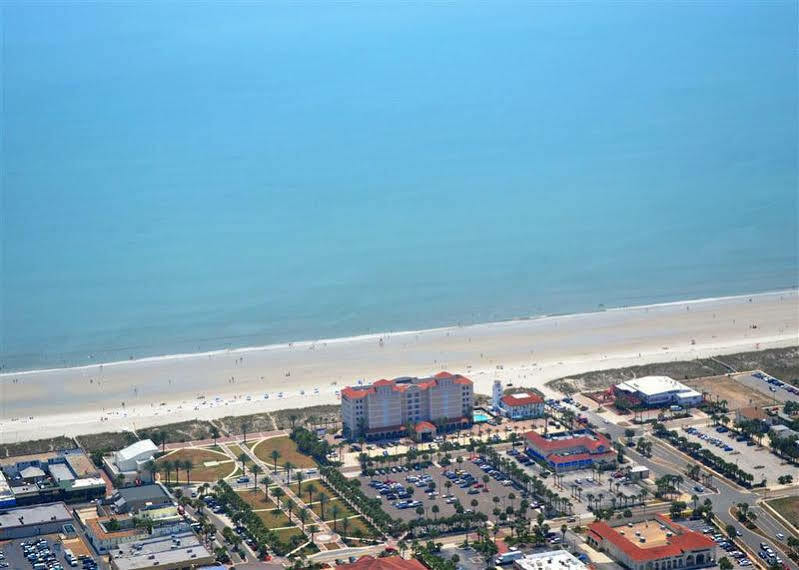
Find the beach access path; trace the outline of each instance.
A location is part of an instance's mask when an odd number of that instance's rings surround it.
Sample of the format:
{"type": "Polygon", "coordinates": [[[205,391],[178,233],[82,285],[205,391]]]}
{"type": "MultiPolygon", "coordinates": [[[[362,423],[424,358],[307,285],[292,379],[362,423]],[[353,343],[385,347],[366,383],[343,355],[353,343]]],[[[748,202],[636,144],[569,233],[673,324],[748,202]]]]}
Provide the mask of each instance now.
{"type": "Polygon", "coordinates": [[[194,419],[207,419],[338,402],[337,392],[347,384],[406,375],[429,375],[445,369],[471,377],[478,393],[490,394],[494,379],[520,386],[540,387],[549,380],[586,371],[690,359],[799,344],[799,299],[795,290],[781,292],[605,310],[596,312],[475,325],[296,343],[60,369],[0,374],[0,442],[13,442],[56,436],[128,430],[194,419]]]}

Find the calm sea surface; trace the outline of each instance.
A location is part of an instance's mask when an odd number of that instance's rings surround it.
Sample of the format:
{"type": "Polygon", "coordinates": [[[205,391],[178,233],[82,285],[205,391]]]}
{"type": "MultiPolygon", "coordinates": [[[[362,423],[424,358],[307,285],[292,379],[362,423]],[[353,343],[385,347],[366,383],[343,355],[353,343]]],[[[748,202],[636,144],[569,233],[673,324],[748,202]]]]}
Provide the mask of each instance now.
{"type": "Polygon", "coordinates": [[[460,323],[778,289],[797,285],[797,10],[795,2],[549,4],[541,2],[365,3],[120,3],[2,3],[2,27],[2,365],[11,370],[460,323]]]}

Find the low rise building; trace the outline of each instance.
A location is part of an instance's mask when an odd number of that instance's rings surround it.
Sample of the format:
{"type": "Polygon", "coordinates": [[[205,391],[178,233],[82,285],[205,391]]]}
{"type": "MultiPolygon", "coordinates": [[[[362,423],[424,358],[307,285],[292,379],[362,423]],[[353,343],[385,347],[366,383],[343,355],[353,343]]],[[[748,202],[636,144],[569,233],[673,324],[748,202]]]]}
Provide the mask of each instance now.
{"type": "Polygon", "coordinates": [[[532,457],[542,460],[557,472],[591,468],[595,465],[599,465],[603,468],[609,468],[614,466],[616,462],[616,453],[613,449],[610,441],[604,436],[588,430],[582,430],[571,432],[561,432],[549,435],[542,435],[534,431],[525,433],[526,453],[532,457]]]}
{"type": "MultiPolygon", "coordinates": [[[[17,505],[29,505],[57,501],[74,502],[91,500],[105,496],[106,486],[90,459],[79,449],[72,449],[40,454],[14,457],[3,460],[0,468],[13,498],[13,503],[17,505]]],[[[0,505],[2,502],[2,484],[0,484],[0,505]]],[[[6,497],[6,505],[12,498],[6,497]]]]}
{"type": "Polygon", "coordinates": [[[526,391],[508,394],[503,396],[499,399],[499,412],[510,419],[516,420],[520,420],[543,417],[545,405],[542,397],[534,392],[530,391],[526,391]]]}
{"type": "Polygon", "coordinates": [[[117,490],[111,498],[111,502],[114,508],[117,513],[135,513],[143,510],[172,505],[172,500],[164,489],[158,484],[145,485],[128,487],[117,490]]]}
{"type": "Polygon", "coordinates": [[[617,562],[630,570],[661,570],[690,569],[714,566],[716,562],[716,544],[706,536],[675,523],[663,515],[656,515],[655,518],[613,527],[603,521],[598,521],[589,525],[586,540],[589,545],[606,553],[617,562]]]}
{"type": "Polygon", "coordinates": [[[137,570],[156,567],[163,570],[189,569],[211,564],[215,561],[215,556],[203,546],[197,536],[192,533],[188,532],[127,543],[109,552],[112,570],[137,570]]]}
{"type": "Polygon", "coordinates": [[[15,506],[16,504],[15,498],[10,486],[1,470],[0,472],[0,508],[6,508],[15,506]]]}
{"type": "Polygon", "coordinates": [[[793,436],[799,436],[799,432],[797,432],[784,425],[780,424],[779,425],[775,425],[770,428],[769,432],[771,439],[782,439],[789,438],[793,436]]]}
{"type": "Polygon", "coordinates": [[[691,407],[701,404],[703,400],[702,394],[691,388],[667,376],[648,376],[640,378],[629,380],[616,385],[612,390],[617,397],[622,396],[645,407],[662,407],[672,405],[677,405],[683,407],[691,407]]]}
{"type": "Polygon", "coordinates": [[[176,506],[169,506],[156,509],[140,511],[138,515],[122,514],[111,516],[99,516],[95,513],[85,512],[80,514],[79,519],[89,541],[98,552],[103,553],[109,552],[119,548],[123,545],[151,538],[189,532],[190,528],[187,522],[178,512],[176,506]]]}
{"type": "Polygon", "coordinates": [[[0,511],[0,540],[11,540],[61,532],[64,525],[72,522],[72,516],[63,501],[51,504],[23,507],[0,511]]]}
{"type": "Polygon", "coordinates": [[[338,570],[426,570],[425,566],[415,559],[405,559],[399,556],[375,557],[368,555],[364,555],[355,562],[336,566],[338,570]]]}
{"type": "Polygon", "coordinates": [[[153,461],[158,449],[150,439],[144,439],[136,442],[110,455],[103,458],[104,469],[115,482],[120,476],[124,478],[125,484],[138,484],[142,482],[152,482],[152,474],[147,467],[148,462],[153,461]]]}
{"type": "Polygon", "coordinates": [[[572,554],[564,550],[551,551],[529,554],[513,562],[513,567],[519,570],[585,570],[586,566],[572,554]]]}

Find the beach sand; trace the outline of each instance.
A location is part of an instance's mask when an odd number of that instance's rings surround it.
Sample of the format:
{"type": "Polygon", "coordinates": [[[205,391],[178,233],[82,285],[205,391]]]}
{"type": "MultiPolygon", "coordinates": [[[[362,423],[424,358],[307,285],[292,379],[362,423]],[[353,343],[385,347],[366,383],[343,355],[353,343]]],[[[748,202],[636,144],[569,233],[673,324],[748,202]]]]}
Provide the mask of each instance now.
{"type": "Polygon", "coordinates": [[[474,380],[476,392],[489,394],[493,380],[541,388],[547,380],[581,372],[794,345],[799,344],[799,295],[792,291],[615,309],[598,312],[418,331],[374,335],[164,357],[72,368],[0,374],[0,442],[11,442],[48,437],[141,428],[166,423],[338,402],[336,391],[349,384],[405,375],[427,375],[443,370],[465,374],[474,380]]]}

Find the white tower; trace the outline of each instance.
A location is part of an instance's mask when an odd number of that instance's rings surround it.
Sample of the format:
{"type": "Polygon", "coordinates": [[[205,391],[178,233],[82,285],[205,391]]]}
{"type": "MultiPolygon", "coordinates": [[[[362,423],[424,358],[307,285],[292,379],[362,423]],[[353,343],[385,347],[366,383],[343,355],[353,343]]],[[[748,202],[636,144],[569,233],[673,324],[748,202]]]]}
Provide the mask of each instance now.
{"type": "Polygon", "coordinates": [[[502,384],[500,380],[495,380],[493,385],[492,398],[493,409],[496,411],[500,410],[500,400],[503,395],[503,391],[502,384]]]}

